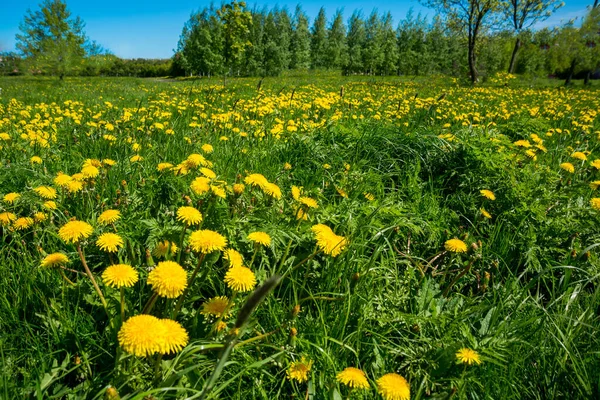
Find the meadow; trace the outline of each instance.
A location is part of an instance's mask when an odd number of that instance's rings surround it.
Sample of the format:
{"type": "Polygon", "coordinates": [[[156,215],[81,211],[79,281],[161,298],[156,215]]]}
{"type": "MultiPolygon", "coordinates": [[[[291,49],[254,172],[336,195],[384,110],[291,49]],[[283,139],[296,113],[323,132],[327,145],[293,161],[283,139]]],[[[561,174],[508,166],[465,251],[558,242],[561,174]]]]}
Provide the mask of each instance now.
{"type": "Polygon", "coordinates": [[[557,81],[531,83],[503,74],[474,89],[450,77],[406,78],[348,77],[322,74],[260,79],[147,80],[130,78],[0,78],[0,398],[75,399],[451,399],[505,399],[592,398],[600,395],[600,193],[600,91],[592,87],[562,87],[557,81]]]}

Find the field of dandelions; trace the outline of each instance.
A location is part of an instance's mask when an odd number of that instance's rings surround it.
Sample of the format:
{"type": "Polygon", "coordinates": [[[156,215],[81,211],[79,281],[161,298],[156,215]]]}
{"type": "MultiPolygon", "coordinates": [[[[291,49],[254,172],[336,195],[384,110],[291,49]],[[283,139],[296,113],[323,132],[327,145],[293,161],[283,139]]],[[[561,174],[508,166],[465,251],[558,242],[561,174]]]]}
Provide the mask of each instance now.
{"type": "Polygon", "coordinates": [[[477,88],[463,87],[451,78],[401,79],[320,75],[265,79],[202,80],[66,79],[1,78],[0,104],[0,398],[75,399],[494,399],[594,398],[599,395],[600,373],[600,91],[593,88],[563,88],[550,81],[533,87],[505,76],[477,88]]]}

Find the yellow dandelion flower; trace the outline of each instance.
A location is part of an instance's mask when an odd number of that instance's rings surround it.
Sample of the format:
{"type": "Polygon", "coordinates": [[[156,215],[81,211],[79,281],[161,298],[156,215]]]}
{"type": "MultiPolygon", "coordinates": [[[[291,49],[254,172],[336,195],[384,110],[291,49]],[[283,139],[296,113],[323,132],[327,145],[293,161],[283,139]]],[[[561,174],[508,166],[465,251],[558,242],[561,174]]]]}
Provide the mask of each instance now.
{"type": "Polygon", "coordinates": [[[29,217],[19,217],[21,218],[17,218],[14,222],[13,225],[16,230],[24,230],[32,226],[34,222],[33,218],[29,217]]]}
{"type": "Polygon", "coordinates": [[[342,371],[338,373],[336,377],[337,381],[351,388],[366,389],[370,387],[365,373],[361,370],[357,368],[351,367],[347,367],[342,371]]]}
{"type": "Polygon", "coordinates": [[[52,200],[56,198],[57,196],[56,190],[54,188],[47,186],[40,186],[33,189],[38,195],[44,199],[48,200],[52,200]]]}
{"type": "Polygon", "coordinates": [[[300,360],[292,362],[289,367],[286,374],[289,380],[295,380],[300,383],[308,381],[308,376],[311,370],[313,364],[313,360],[309,360],[303,355],[300,360]]]}
{"type": "Polygon", "coordinates": [[[456,253],[462,253],[467,252],[467,246],[462,240],[455,238],[453,239],[447,240],[444,245],[445,249],[448,251],[456,253]]]}
{"type": "Polygon", "coordinates": [[[496,200],[496,196],[495,195],[491,190],[483,189],[484,190],[480,190],[480,194],[487,199],[492,201],[496,200]]]}
{"type": "Polygon", "coordinates": [[[492,217],[490,213],[486,210],[484,208],[480,208],[480,211],[483,216],[488,219],[491,219],[492,217]]]}
{"type": "Polygon", "coordinates": [[[256,284],[256,279],[254,274],[249,268],[242,266],[238,266],[236,267],[231,267],[226,273],[224,281],[230,289],[239,292],[247,292],[253,289],[256,284]]]}
{"type": "Polygon", "coordinates": [[[61,172],[59,172],[57,176],[54,179],[54,184],[60,187],[67,188],[68,188],[70,182],[72,181],[72,177],[68,175],[61,172]]]}
{"type": "Polygon", "coordinates": [[[148,274],[147,283],[152,286],[153,290],[160,296],[170,298],[175,298],[181,295],[187,286],[187,273],[178,263],[171,261],[158,262],[158,265],[148,274]]]}
{"type": "Polygon", "coordinates": [[[594,190],[598,189],[599,186],[600,188],[600,180],[594,180],[596,181],[592,181],[589,185],[592,190],[594,190]]]}
{"type": "Polygon", "coordinates": [[[323,168],[327,170],[330,169],[331,169],[331,165],[326,163],[324,165],[323,163],[323,168]]]}
{"type": "Polygon", "coordinates": [[[199,166],[208,166],[208,164],[206,160],[203,155],[197,154],[192,154],[186,159],[185,163],[190,169],[195,168],[199,166]]]}
{"type": "Polygon", "coordinates": [[[585,153],[581,152],[577,151],[579,152],[575,152],[570,156],[572,157],[582,161],[586,161],[587,159],[587,155],[586,157],[585,153]]]}
{"type": "Polygon", "coordinates": [[[81,173],[76,173],[71,176],[71,179],[77,181],[81,182],[85,180],[85,176],[81,173]]]}
{"type": "Polygon", "coordinates": [[[58,252],[57,253],[53,253],[46,256],[41,262],[41,266],[43,267],[50,268],[55,267],[61,265],[66,265],[69,261],[68,257],[65,254],[58,252]]]}
{"type": "Polygon", "coordinates": [[[276,184],[268,182],[262,189],[264,193],[278,200],[281,198],[282,194],[281,189],[276,184]]]}
{"type": "Polygon", "coordinates": [[[569,163],[570,162],[560,163],[560,168],[568,172],[569,173],[573,173],[575,172],[575,168],[574,168],[573,164],[569,163]]]}
{"type": "Polygon", "coordinates": [[[241,267],[243,264],[243,258],[241,254],[237,251],[233,249],[229,248],[224,251],[223,255],[225,259],[229,262],[230,267],[241,267]]]}
{"type": "Polygon", "coordinates": [[[292,186],[291,191],[292,196],[294,200],[298,201],[301,195],[302,187],[292,186]]]}
{"type": "Polygon", "coordinates": [[[13,204],[21,195],[18,193],[12,192],[7,194],[3,197],[3,201],[9,204],[13,204]]]}
{"type": "Polygon", "coordinates": [[[67,243],[77,243],[80,239],[84,239],[88,237],[92,234],[93,230],[92,226],[85,222],[77,220],[74,220],[67,223],[60,228],[58,233],[60,238],[67,243]]]}
{"type": "Polygon", "coordinates": [[[214,150],[213,146],[209,144],[205,144],[201,146],[201,148],[205,153],[209,154],[213,152],[214,150]]]}
{"type": "Polygon", "coordinates": [[[189,242],[191,247],[194,251],[199,252],[206,254],[210,253],[214,251],[219,251],[224,249],[227,245],[227,239],[219,233],[209,230],[199,230],[191,233],[189,242]]]}
{"type": "Polygon", "coordinates": [[[197,208],[186,206],[182,206],[177,211],[177,220],[182,222],[189,226],[196,225],[200,224],[203,219],[201,212],[196,209],[197,208]]]}
{"type": "Polygon", "coordinates": [[[144,158],[142,156],[138,155],[135,155],[130,158],[130,162],[135,163],[135,162],[139,162],[143,161],[144,158]]]}
{"type": "Polygon", "coordinates": [[[10,212],[3,212],[1,213],[0,214],[0,224],[4,226],[7,226],[17,219],[17,217],[14,213],[10,212]]]}
{"type": "Polygon", "coordinates": [[[285,164],[284,162],[284,170],[290,170],[292,169],[292,165],[290,163],[286,162],[285,164]]]}
{"type": "Polygon", "coordinates": [[[30,162],[33,164],[41,164],[43,161],[41,157],[37,156],[33,156],[32,158],[31,156],[30,162]]]}
{"type": "Polygon", "coordinates": [[[385,400],[410,400],[410,386],[406,379],[400,375],[395,373],[389,373],[384,375],[377,380],[378,392],[385,400]]]}
{"type": "Polygon", "coordinates": [[[481,363],[480,357],[478,353],[475,351],[471,349],[467,348],[462,348],[456,353],[456,357],[459,362],[464,364],[471,365],[475,364],[480,365],[481,363]]]}
{"type": "Polygon", "coordinates": [[[298,199],[300,203],[310,208],[318,208],[318,204],[317,201],[309,197],[301,197],[298,199]]]}
{"type": "Polygon", "coordinates": [[[304,209],[300,208],[299,208],[296,214],[296,219],[299,220],[308,220],[308,215],[306,211],[304,209]]]}
{"type": "Polygon", "coordinates": [[[57,206],[55,202],[53,201],[47,201],[43,203],[43,207],[50,210],[56,210],[57,208],[57,206]]]}
{"type": "Polygon", "coordinates": [[[175,243],[165,240],[163,241],[158,243],[154,249],[153,248],[152,255],[153,255],[157,257],[162,257],[166,256],[169,252],[169,249],[171,254],[175,254],[178,252],[178,248],[175,243]]]}
{"type": "Polygon", "coordinates": [[[224,189],[224,188],[215,185],[211,185],[210,188],[213,193],[217,196],[221,198],[226,198],[226,193],[224,189]]]}
{"type": "Polygon", "coordinates": [[[34,217],[33,217],[36,222],[42,222],[46,220],[47,219],[47,215],[44,213],[39,211],[34,213],[34,217]]]}
{"type": "Polygon", "coordinates": [[[334,257],[338,256],[346,247],[348,245],[348,241],[345,237],[336,235],[329,227],[323,224],[317,224],[311,228],[316,237],[318,247],[325,253],[334,257]]]}
{"type": "Polygon", "coordinates": [[[68,191],[71,193],[76,193],[82,190],[83,188],[83,184],[81,181],[73,180],[69,182],[68,187],[68,191]]]}
{"type": "Polygon", "coordinates": [[[115,288],[128,287],[132,287],[137,282],[139,278],[138,273],[132,266],[125,264],[117,264],[109,266],[103,273],[102,276],[103,281],[107,286],[115,288]]]}
{"type": "Polygon", "coordinates": [[[198,195],[201,195],[210,191],[210,181],[208,178],[204,177],[197,177],[192,182],[190,186],[193,191],[198,195]]]}
{"type": "Polygon", "coordinates": [[[92,166],[97,167],[97,168],[101,166],[101,164],[100,160],[96,159],[86,159],[83,164],[82,167],[82,169],[88,167],[88,166],[92,166]]]}
{"type": "Polygon", "coordinates": [[[270,246],[271,242],[271,238],[267,233],[258,231],[259,232],[253,232],[249,234],[248,233],[247,239],[248,239],[257,244],[258,244],[262,245],[266,247],[270,246]]]}
{"type": "Polygon", "coordinates": [[[375,200],[375,196],[371,193],[370,192],[366,192],[362,194],[365,196],[363,197],[369,201],[373,201],[375,200]]]}
{"type": "Polygon", "coordinates": [[[218,332],[220,332],[227,328],[227,324],[223,321],[218,321],[216,325],[215,330],[218,332]]]}
{"type": "Polygon", "coordinates": [[[200,173],[206,177],[210,179],[215,179],[217,175],[216,174],[215,172],[208,168],[204,167],[203,167],[201,168],[200,169],[200,173]]]}
{"type": "Polygon", "coordinates": [[[244,180],[245,184],[253,186],[257,186],[262,188],[267,184],[269,183],[267,179],[261,174],[254,173],[256,174],[251,174],[247,176],[244,180]]]}
{"type": "Polygon", "coordinates": [[[110,209],[101,213],[99,217],[98,218],[98,223],[103,224],[101,225],[106,225],[114,223],[120,219],[121,218],[121,214],[119,210],[110,209]]]}
{"type": "Polygon", "coordinates": [[[210,299],[205,302],[202,307],[202,314],[207,315],[213,315],[214,317],[219,318],[222,316],[226,317],[231,313],[227,310],[229,305],[229,301],[228,297],[224,296],[218,296],[210,299]],[[225,315],[224,314],[227,311],[225,315]]]}
{"type": "Polygon", "coordinates": [[[336,187],[336,190],[340,196],[344,198],[348,198],[348,194],[347,193],[344,189],[340,187],[336,187]]]}
{"type": "Polygon", "coordinates": [[[106,251],[110,253],[117,252],[119,248],[123,247],[124,243],[123,239],[118,234],[112,233],[104,233],[99,236],[96,242],[96,244],[101,250],[106,251]]]}
{"type": "Polygon", "coordinates": [[[165,334],[161,341],[161,344],[159,352],[162,354],[170,354],[179,352],[188,344],[189,338],[187,331],[183,328],[179,322],[169,319],[161,319],[160,321],[165,328],[165,334]]]}
{"type": "Polygon", "coordinates": [[[592,163],[591,161],[591,166],[599,170],[600,170],[600,159],[595,159],[592,163]]]}
{"type": "Polygon", "coordinates": [[[160,351],[164,346],[163,340],[166,335],[167,326],[154,316],[142,314],[130,318],[124,322],[119,331],[118,336],[119,343],[125,352],[133,354],[142,357],[151,355],[160,351]]]}
{"type": "Polygon", "coordinates": [[[99,174],[99,170],[96,166],[92,165],[89,165],[82,168],[81,173],[86,178],[96,178],[99,174]]]}
{"type": "Polygon", "coordinates": [[[519,141],[515,141],[513,144],[518,147],[522,147],[527,148],[532,146],[528,140],[517,140],[519,141]]]}
{"type": "Polygon", "coordinates": [[[160,172],[173,168],[173,164],[166,162],[162,163],[159,163],[157,167],[157,170],[160,172]]]}
{"type": "Polygon", "coordinates": [[[237,183],[233,185],[233,190],[234,194],[238,195],[238,196],[242,194],[243,193],[245,189],[245,185],[240,183],[237,183]]]}
{"type": "Polygon", "coordinates": [[[593,209],[600,210],[600,198],[593,198],[590,200],[590,204],[593,209]]]}
{"type": "Polygon", "coordinates": [[[116,165],[117,162],[115,160],[109,159],[103,159],[102,162],[103,164],[108,166],[112,166],[116,165]]]}

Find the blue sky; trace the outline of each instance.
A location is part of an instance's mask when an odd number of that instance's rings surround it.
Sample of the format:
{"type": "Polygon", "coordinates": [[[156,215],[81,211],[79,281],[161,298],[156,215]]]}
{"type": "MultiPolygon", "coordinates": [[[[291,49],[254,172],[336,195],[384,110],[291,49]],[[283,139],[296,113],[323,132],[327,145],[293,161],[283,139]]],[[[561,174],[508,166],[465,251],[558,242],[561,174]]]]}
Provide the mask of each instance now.
{"type": "MultiPolygon", "coordinates": [[[[166,58],[171,57],[184,24],[189,18],[191,12],[209,5],[209,1],[174,0],[170,2],[162,0],[103,0],[99,1],[79,0],[67,0],[67,4],[73,15],[80,16],[85,22],[87,35],[118,56],[125,58],[166,58]]],[[[405,17],[407,13],[412,7],[415,13],[421,12],[425,15],[433,16],[435,12],[424,7],[416,0],[394,1],[382,1],[330,0],[326,2],[315,0],[301,1],[302,7],[311,19],[317,14],[320,7],[324,5],[329,19],[337,9],[343,9],[346,20],[355,9],[362,9],[364,14],[369,14],[375,7],[381,12],[391,11],[396,24],[405,17]]],[[[3,0],[0,9],[0,51],[15,50],[15,35],[27,9],[37,10],[40,0],[3,0]]],[[[541,25],[558,25],[563,20],[567,20],[584,14],[587,6],[592,4],[594,0],[566,0],[566,6],[541,25]]],[[[286,7],[293,12],[298,1],[278,1],[258,2],[247,0],[249,7],[286,7]]]]}

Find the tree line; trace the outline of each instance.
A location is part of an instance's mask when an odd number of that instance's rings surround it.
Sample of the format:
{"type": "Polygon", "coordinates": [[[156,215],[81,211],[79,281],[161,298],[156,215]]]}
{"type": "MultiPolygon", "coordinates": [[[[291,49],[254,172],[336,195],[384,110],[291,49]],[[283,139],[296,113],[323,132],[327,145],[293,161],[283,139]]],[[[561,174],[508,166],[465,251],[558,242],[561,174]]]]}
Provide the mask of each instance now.
{"type": "Polygon", "coordinates": [[[212,5],[193,13],[184,26],[174,56],[169,60],[126,60],[118,58],[85,36],[83,20],[72,16],[63,0],[44,0],[37,12],[28,11],[16,37],[18,52],[0,54],[0,74],[30,73],[63,76],[67,75],[148,76],[276,76],[287,70],[327,69],[338,70],[347,75],[412,75],[445,74],[468,78],[474,83],[499,71],[537,76],[558,75],[568,82],[580,74],[588,82],[600,65],[600,8],[596,1],[583,19],[568,22],[557,28],[533,29],[537,24],[545,20],[563,5],[555,0],[421,0],[423,4],[436,10],[435,18],[429,20],[410,11],[397,25],[389,12],[380,13],[376,10],[367,15],[355,10],[347,20],[339,9],[329,19],[323,7],[312,22],[299,5],[292,14],[287,8],[249,9],[245,2],[237,0],[216,7],[212,5]]]}

